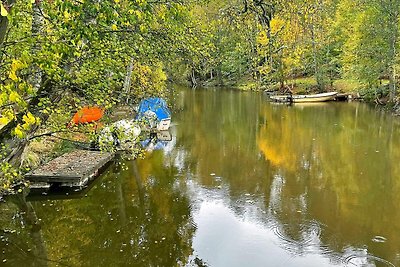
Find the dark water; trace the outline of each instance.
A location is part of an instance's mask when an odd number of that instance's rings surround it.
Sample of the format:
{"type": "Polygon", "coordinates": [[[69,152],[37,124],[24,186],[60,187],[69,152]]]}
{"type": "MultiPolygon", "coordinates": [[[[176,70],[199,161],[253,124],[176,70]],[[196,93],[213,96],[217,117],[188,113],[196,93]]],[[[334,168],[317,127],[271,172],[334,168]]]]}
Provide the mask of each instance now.
{"type": "Polygon", "coordinates": [[[2,205],[0,246],[2,253],[1,264],[12,266],[269,266],[400,266],[400,121],[360,103],[329,103],[288,106],[268,103],[262,94],[212,90],[200,91],[184,90],[176,96],[176,111],[173,116],[172,141],[166,143],[163,150],[155,150],[144,160],[118,162],[112,165],[96,180],[91,189],[79,194],[37,196],[15,199],[2,205]]]}

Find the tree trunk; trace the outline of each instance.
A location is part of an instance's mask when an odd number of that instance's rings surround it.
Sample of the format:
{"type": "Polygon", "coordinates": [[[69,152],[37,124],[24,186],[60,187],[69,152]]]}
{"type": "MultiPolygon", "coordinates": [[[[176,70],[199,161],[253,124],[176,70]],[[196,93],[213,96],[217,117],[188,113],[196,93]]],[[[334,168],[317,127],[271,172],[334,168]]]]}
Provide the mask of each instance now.
{"type": "Polygon", "coordinates": [[[26,201],[25,195],[20,195],[16,197],[15,202],[21,212],[25,225],[31,228],[30,231],[31,236],[34,246],[32,252],[35,257],[33,257],[32,266],[48,266],[48,255],[46,245],[42,233],[40,221],[36,214],[34,209],[31,203],[26,201]]]}
{"type": "Polygon", "coordinates": [[[318,60],[317,55],[316,39],[315,34],[314,25],[312,24],[310,29],[311,31],[311,37],[312,51],[314,67],[314,73],[317,83],[318,87],[320,91],[324,91],[325,87],[323,82],[319,68],[318,60]]]}
{"type": "MultiPolygon", "coordinates": [[[[6,38],[8,25],[8,18],[0,15],[0,47],[1,47],[6,38]]],[[[16,0],[3,0],[3,6],[7,9],[9,9],[6,11],[10,12],[13,5],[14,5],[16,0]]]]}
{"type": "MultiPolygon", "coordinates": [[[[7,17],[4,17],[0,15],[0,47],[1,47],[6,38],[8,26],[8,22],[9,22],[7,17]]],[[[13,5],[15,4],[16,0],[3,0],[2,2],[4,7],[10,12],[13,5]]]]}
{"type": "Polygon", "coordinates": [[[8,19],[9,18],[5,17],[0,16],[0,47],[1,47],[5,39],[7,31],[8,25],[8,19]]]}
{"type": "Polygon", "coordinates": [[[132,75],[135,59],[136,58],[132,57],[130,63],[127,67],[127,73],[125,77],[123,88],[123,91],[126,95],[126,100],[128,103],[129,99],[129,96],[131,84],[132,75]]]}
{"type": "MultiPolygon", "coordinates": [[[[44,33],[43,32],[44,19],[41,12],[41,2],[42,1],[38,0],[33,3],[32,9],[33,13],[32,18],[32,32],[33,36],[39,36],[44,33]]],[[[42,73],[39,67],[35,64],[34,66],[33,64],[33,69],[30,83],[31,83],[33,87],[35,92],[39,91],[42,81],[42,73]]],[[[38,53],[41,49],[41,47],[40,42],[36,42],[33,47],[32,51],[34,55],[38,53]]]]}
{"type": "Polygon", "coordinates": [[[392,11],[395,13],[390,14],[391,33],[389,37],[390,50],[389,51],[389,67],[388,65],[389,73],[389,101],[392,102],[394,101],[397,94],[397,90],[396,85],[397,82],[396,77],[396,52],[397,54],[396,48],[398,41],[398,31],[397,22],[399,17],[399,13],[396,9],[396,11],[392,11]]]}
{"type": "MultiPolygon", "coordinates": [[[[14,128],[16,124],[14,121],[5,126],[6,130],[2,130],[0,134],[0,142],[6,145],[8,150],[7,154],[2,161],[4,162],[8,162],[17,167],[19,167],[21,162],[21,156],[27,144],[29,144],[29,137],[33,135],[37,131],[40,126],[38,125],[33,126],[27,134],[28,138],[21,139],[13,137],[12,136],[11,132],[14,128]]],[[[41,88],[41,90],[38,94],[38,96],[31,100],[28,106],[28,110],[36,117],[39,117],[42,123],[46,122],[49,116],[50,115],[41,113],[39,109],[37,109],[37,105],[43,95],[47,95],[51,103],[55,103],[59,102],[62,96],[63,92],[53,90],[52,83],[48,82],[41,88]]],[[[21,120],[22,114],[17,116],[17,120],[21,120]]]]}
{"type": "Polygon", "coordinates": [[[197,87],[197,83],[195,75],[195,70],[196,69],[192,68],[191,77],[191,84],[193,89],[195,89],[197,87]]]}

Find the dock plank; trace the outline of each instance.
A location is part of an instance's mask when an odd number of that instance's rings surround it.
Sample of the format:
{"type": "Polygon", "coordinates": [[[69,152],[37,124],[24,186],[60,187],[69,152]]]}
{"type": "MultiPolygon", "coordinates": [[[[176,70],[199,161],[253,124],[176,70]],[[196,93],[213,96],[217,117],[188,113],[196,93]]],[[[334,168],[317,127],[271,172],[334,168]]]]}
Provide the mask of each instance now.
{"type": "Polygon", "coordinates": [[[89,181],[92,177],[97,175],[99,170],[103,167],[113,158],[114,154],[105,152],[82,150],[77,150],[67,153],[43,165],[37,169],[29,173],[24,177],[34,183],[60,183],[68,186],[82,186],[89,181]]]}

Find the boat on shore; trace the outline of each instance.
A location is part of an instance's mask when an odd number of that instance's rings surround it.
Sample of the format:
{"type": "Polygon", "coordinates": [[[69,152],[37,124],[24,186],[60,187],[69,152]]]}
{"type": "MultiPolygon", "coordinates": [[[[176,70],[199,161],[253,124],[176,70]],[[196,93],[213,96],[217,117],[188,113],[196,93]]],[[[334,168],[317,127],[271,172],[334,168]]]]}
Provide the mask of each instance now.
{"type": "Polygon", "coordinates": [[[302,103],[317,102],[322,102],[334,100],[338,93],[339,92],[328,92],[326,93],[315,94],[305,95],[272,95],[271,94],[270,99],[276,102],[302,103]]]}

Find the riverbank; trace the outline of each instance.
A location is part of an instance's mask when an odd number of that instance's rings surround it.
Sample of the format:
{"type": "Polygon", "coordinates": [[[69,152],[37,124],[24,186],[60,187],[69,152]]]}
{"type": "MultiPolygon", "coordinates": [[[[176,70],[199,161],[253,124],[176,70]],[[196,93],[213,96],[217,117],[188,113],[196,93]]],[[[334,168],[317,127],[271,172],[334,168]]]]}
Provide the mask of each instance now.
{"type": "MultiPolygon", "coordinates": [[[[277,91],[281,90],[281,85],[277,83],[270,85],[265,85],[253,79],[250,75],[247,75],[237,80],[223,79],[216,79],[198,82],[203,87],[227,87],[243,91],[277,91]]],[[[285,82],[285,86],[293,91],[293,93],[300,94],[317,92],[318,88],[317,82],[314,77],[298,77],[300,78],[290,79],[285,82]]],[[[363,90],[363,85],[359,82],[355,80],[347,79],[338,79],[333,82],[332,85],[328,85],[326,86],[329,91],[337,91],[343,93],[356,94],[363,90]]]]}
{"type": "MultiPolygon", "coordinates": [[[[342,94],[351,96],[351,99],[361,101],[375,106],[393,114],[393,115],[400,116],[400,106],[398,102],[390,103],[388,100],[388,88],[389,80],[381,79],[379,87],[374,89],[368,88],[359,81],[350,79],[339,79],[332,82],[332,85],[327,85],[327,91],[336,91],[342,94]]],[[[235,90],[246,91],[262,91],[286,93],[281,89],[281,85],[277,83],[273,85],[267,86],[261,84],[248,75],[238,80],[234,80],[224,79],[220,80],[216,79],[201,82],[201,86],[206,88],[211,87],[228,87],[235,90]]],[[[319,92],[316,79],[312,77],[298,77],[300,78],[291,79],[286,81],[284,90],[289,91],[294,94],[311,94],[319,92]]]]}

